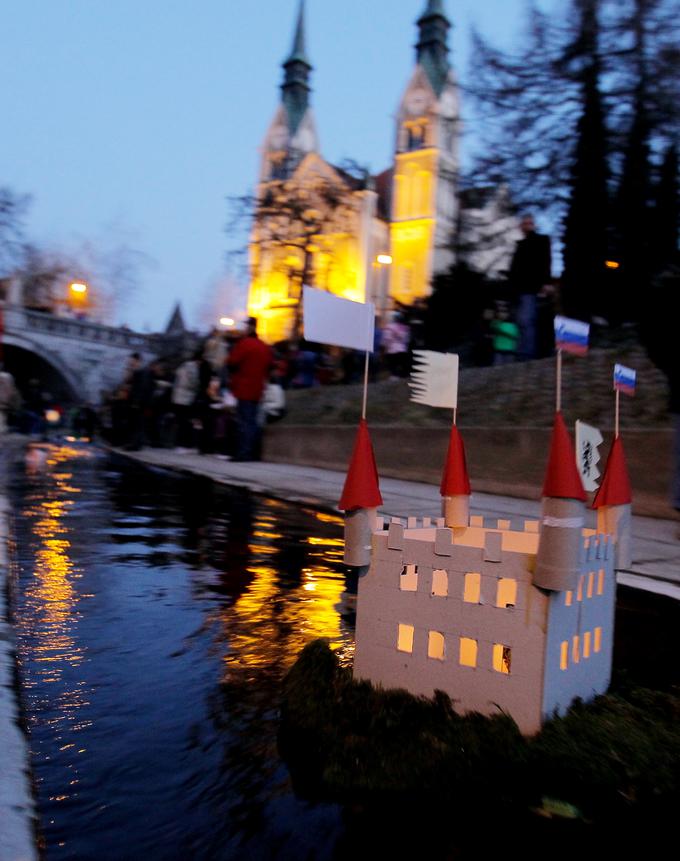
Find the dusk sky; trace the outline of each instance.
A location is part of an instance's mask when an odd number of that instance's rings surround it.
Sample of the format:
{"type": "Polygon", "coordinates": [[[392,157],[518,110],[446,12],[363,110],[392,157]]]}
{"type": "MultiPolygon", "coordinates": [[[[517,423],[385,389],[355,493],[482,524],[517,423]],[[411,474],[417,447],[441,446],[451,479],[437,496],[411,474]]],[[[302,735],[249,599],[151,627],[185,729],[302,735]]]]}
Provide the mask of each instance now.
{"type": "MultiPolygon", "coordinates": [[[[0,72],[3,81],[0,183],[34,199],[25,224],[29,238],[44,246],[77,254],[85,243],[108,253],[121,244],[140,252],[139,285],[118,307],[115,321],[141,329],[162,329],[178,299],[190,324],[204,326],[221,314],[236,313],[245,293],[224,283],[226,250],[235,243],[226,236],[227,197],[252,191],[258,170],[258,148],[278,102],[282,63],[289,50],[299,0],[3,0],[0,72]]],[[[424,0],[307,0],[307,48],[313,66],[312,97],[323,155],[333,163],[350,157],[378,172],[390,164],[394,133],[392,117],[414,64],[415,22],[426,6],[424,0]]],[[[445,7],[453,24],[451,60],[459,77],[466,77],[470,27],[474,24],[487,36],[507,46],[519,35],[526,7],[524,0],[448,0],[445,7]]],[[[475,130],[469,127],[467,150],[475,130]]]]}

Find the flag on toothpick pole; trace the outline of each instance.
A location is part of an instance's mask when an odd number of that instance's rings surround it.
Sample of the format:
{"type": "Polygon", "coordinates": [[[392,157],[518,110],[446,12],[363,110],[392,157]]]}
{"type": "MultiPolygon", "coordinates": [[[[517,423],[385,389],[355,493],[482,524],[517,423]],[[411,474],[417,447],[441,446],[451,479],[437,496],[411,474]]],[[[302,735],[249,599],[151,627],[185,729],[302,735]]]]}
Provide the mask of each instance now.
{"type": "Polygon", "coordinates": [[[634,396],[636,387],[636,371],[620,364],[615,364],[614,369],[614,387],[615,391],[624,393],[630,396],[634,396]]]}
{"type": "Polygon", "coordinates": [[[580,321],[557,315],[554,321],[554,326],[556,346],[556,412],[561,412],[562,392],[562,353],[567,352],[581,356],[586,355],[588,350],[589,324],[580,321]]]}
{"type": "Polygon", "coordinates": [[[556,316],[554,322],[556,346],[558,351],[568,352],[575,355],[584,356],[588,353],[589,324],[576,320],[560,316],[556,316]]]}

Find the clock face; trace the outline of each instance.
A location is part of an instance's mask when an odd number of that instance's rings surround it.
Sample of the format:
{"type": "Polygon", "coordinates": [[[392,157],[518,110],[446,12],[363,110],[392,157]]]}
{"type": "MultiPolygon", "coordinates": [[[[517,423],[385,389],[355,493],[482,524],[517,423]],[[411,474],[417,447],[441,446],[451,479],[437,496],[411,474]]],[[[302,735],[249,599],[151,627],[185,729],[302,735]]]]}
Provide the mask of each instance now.
{"type": "Polygon", "coordinates": [[[406,108],[411,115],[422,115],[426,107],[428,100],[426,91],[422,89],[416,89],[408,95],[406,102],[406,108]]]}
{"type": "Polygon", "coordinates": [[[284,125],[278,125],[274,127],[270,136],[270,144],[273,149],[280,149],[285,146],[287,139],[287,131],[284,125]]]}

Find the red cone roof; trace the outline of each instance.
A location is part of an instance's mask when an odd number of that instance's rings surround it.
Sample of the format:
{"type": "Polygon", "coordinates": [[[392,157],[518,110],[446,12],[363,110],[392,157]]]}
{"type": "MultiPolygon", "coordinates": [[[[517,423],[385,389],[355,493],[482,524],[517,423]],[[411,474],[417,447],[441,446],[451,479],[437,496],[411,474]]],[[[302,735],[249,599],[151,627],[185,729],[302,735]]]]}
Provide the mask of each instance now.
{"type": "Polygon", "coordinates": [[[456,425],[452,425],[447,455],[440,490],[441,496],[446,497],[461,495],[470,495],[471,491],[470,483],[467,471],[464,446],[462,438],[459,433],[456,425]]]}
{"type": "Polygon", "coordinates": [[[376,508],[384,502],[380,493],[378,476],[374,453],[366,420],[362,418],[359,424],[352,455],[341,498],[338,508],[345,511],[350,511],[361,508],[376,508]]]}
{"type": "Polygon", "coordinates": [[[585,501],[586,496],[576,464],[574,449],[561,412],[556,412],[553,429],[548,463],[542,495],[546,497],[575,499],[585,501]]]}
{"type": "Polygon", "coordinates": [[[620,436],[615,438],[610,451],[601,485],[596,494],[592,507],[597,508],[604,506],[624,505],[632,502],[632,495],[623,446],[620,436]]]}

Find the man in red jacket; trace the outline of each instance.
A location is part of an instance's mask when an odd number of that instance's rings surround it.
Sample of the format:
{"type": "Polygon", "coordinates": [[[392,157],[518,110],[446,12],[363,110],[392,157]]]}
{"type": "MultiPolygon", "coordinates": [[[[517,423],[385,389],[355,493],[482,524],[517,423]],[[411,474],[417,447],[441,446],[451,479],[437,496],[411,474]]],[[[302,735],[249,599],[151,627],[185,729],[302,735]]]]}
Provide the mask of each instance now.
{"type": "Polygon", "coordinates": [[[229,357],[228,366],[230,373],[230,389],[237,401],[238,439],[235,461],[248,461],[256,459],[260,432],[258,421],[258,407],[266,385],[273,360],[272,349],[256,336],[257,320],[249,317],[245,335],[233,348],[229,357]]]}

